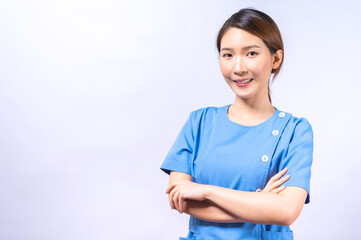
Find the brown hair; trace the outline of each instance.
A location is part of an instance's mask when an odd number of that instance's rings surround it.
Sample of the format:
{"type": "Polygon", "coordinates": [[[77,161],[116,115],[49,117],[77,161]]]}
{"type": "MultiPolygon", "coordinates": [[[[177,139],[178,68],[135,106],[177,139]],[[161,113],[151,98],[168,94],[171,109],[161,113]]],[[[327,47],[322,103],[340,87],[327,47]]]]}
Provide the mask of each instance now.
{"type": "MultiPolygon", "coordinates": [[[[268,48],[271,54],[275,54],[278,49],[282,50],[283,54],[281,62],[277,69],[272,69],[273,76],[272,83],[276,77],[279,73],[283,63],[284,57],[284,48],[282,39],[281,34],[278,27],[271,17],[264,13],[258,10],[250,8],[244,8],[239,11],[231,16],[224,24],[220,30],[218,34],[216,42],[217,46],[218,52],[220,52],[220,46],[221,40],[226,31],[230,28],[238,28],[246,31],[262,39],[264,43],[268,48]]],[[[271,102],[270,90],[268,87],[268,95],[271,102]]]]}

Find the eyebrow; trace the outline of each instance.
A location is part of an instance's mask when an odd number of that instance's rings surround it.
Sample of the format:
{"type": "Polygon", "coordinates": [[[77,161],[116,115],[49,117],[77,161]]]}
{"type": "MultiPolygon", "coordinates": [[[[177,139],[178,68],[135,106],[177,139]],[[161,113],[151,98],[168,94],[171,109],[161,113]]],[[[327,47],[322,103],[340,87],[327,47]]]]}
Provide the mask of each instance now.
{"type": "MultiPolygon", "coordinates": [[[[248,45],[250,46],[243,47],[242,50],[245,50],[253,48],[262,48],[260,46],[256,45],[248,45]]],[[[222,48],[221,51],[226,50],[234,50],[231,48],[222,48]]]]}

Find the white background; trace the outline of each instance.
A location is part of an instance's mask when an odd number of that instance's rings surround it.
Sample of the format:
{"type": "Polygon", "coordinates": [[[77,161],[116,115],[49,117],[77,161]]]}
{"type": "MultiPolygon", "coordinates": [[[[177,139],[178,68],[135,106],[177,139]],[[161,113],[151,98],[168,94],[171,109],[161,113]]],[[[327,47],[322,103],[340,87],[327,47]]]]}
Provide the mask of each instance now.
{"type": "Polygon", "coordinates": [[[233,102],[233,93],[224,81],[220,72],[215,44],[217,32],[226,19],[241,8],[254,7],[270,15],[277,23],[282,33],[285,46],[285,61],[282,71],[272,88],[273,104],[279,109],[307,118],[313,127],[315,138],[314,164],[312,169],[311,200],[292,227],[295,233],[295,239],[357,239],[359,235],[361,146],[360,103],[361,1],[186,1],[46,0],[0,0],[0,239],[8,240],[121,239],[176,239],[187,234],[188,217],[170,210],[164,192],[169,177],[158,169],[191,110],[209,106],[222,106],[233,102]]]}

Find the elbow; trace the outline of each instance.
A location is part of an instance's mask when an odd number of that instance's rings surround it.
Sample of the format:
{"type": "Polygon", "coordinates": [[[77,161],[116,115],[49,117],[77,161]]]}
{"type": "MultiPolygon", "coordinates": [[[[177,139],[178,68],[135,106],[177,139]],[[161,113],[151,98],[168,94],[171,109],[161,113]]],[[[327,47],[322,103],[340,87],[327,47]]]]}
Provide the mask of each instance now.
{"type": "Polygon", "coordinates": [[[293,224],[293,222],[297,219],[295,218],[287,217],[289,218],[286,218],[283,220],[281,225],[287,226],[291,226],[289,225],[293,224]]]}
{"type": "Polygon", "coordinates": [[[303,208],[305,200],[306,200],[307,193],[306,189],[301,191],[297,188],[290,188],[287,193],[286,192],[283,196],[281,192],[280,195],[280,199],[278,207],[277,207],[279,215],[279,221],[280,221],[279,225],[289,226],[294,223],[300,214],[303,208]]]}
{"type": "Polygon", "coordinates": [[[287,209],[284,213],[282,218],[281,221],[280,225],[289,226],[295,222],[298,217],[300,213],[300,211],[295,211],[297,210],[291,211],[293,210],[288,210],[287,212],[287,209]]]}

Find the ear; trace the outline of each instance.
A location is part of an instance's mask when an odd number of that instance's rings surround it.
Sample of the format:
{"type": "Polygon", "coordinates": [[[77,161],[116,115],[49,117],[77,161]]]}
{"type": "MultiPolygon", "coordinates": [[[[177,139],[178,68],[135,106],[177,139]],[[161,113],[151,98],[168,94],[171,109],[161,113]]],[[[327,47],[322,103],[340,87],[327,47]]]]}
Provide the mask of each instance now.
{"type": "Polygon", "coordinates": [[[273,53],[273,57],[272,68],[273,70],[277,69],[281,63],[283,58],[283,51],[280,49],[278,49],[274,55],[273,53]]]}

